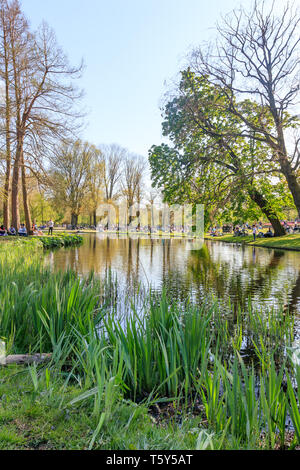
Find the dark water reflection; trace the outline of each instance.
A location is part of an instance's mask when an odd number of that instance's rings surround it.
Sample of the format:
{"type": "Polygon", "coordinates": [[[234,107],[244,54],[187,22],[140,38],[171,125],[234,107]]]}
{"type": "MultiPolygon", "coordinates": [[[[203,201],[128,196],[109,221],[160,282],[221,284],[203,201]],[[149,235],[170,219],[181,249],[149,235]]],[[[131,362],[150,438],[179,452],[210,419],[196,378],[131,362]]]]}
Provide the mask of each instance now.
{"type": "Polygon", "coordinates": [[[139,284],[150,286],[157,292],[165,288],[172,299],[185,300],[192,297],[198,303],[209,294],[224,300],[230,299],[234,305],[244,305],[250,297],[257,306],[278,306],[282,304],[290,308],[297,316],[300,312],[300,253],[247,246],[232,245],[220,242],[206,242],[201,250],[190,251],[190,241],[179,239],[149,239],[141,238],[131,239],[124,236],[97,234],[84,235],[85,241],[81,247],[62,249],[49,253],[48,260],[53,267],[64,269],[71,268],[83,275],[87,274],[92,270],[101,277],[107,276],[111,269],[112,276],[117,276],[120,287],[129,292],[139,284]]]}

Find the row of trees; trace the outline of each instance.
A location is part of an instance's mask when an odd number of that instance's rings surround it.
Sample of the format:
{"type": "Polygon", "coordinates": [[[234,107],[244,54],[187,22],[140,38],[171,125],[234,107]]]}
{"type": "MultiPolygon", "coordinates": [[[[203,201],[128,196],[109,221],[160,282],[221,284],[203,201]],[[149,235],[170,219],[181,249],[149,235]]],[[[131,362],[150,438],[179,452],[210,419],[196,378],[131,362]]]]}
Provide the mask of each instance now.
{"type": "MultiPolygon", "coordinates": [[[[283,208],[294,208],[300,218],[300,187],[299,112],[297,100],[300,88],[299,15],[288,3],[284,8],[281,16],[277,18],[264,2],[254,3],[253,11],[248,12],[241,8],[222,20],[214,43],[195,49],[189,58],[189,66],[183,71],[177,87],[169,93],[163,111],[163,134],[169,138],[170,143],[152,147],[149,156],[154,186],[163,190],[165,201],[171,203],[205,203],[208,216],[212,219],[222,215],[242,214],[243,219],[254,219],[263,214],[271,223],[277,236],[285,233],[279,220],[284,216],[283,208]]],[[[71,225],[77,225],[79,215],[87,212],[95,226],[97,222],[97,209],[101,202],[114,203],[123,199],[128,207],[142,201],[146,163],[139,157],[116,145],[98,147],[78,139],[84,113],[79,109],[82,92],[75,86],[84,66],[72,67],[57,43],[53,31],[44,23],[37,31],[33,32],[22,12],[18,0],[0,0],[0,76],[1,82],[0,129],[2,180],[3,220],[5,226],[20,224],[20,210],[30,231],[32,214],[36,219],[36,208],[39,204],[42,220],[54,207],[60,221],[69,212],[71,225]]],[[[147,201],[152,204],[157,195],[153,190],[147,201]]]]}
{"type": "Polygon", "coordinates": [[[7,227],[11,225],[17,228],[20,224],[20,214],[24,217],[27,229],[31,230],[32,218],[46,221],[47,217],[65,221],[68,216],[72,225],[77,225],[79,214],[89,214],[95,226],[98,205],[102,202],[114,203],[122,197],[126,202],[128,207],[141,200],[142,194],[142,180],[144,176],[146,163],[141,157],[134,155],[117,145],[103,146],[99,148],[77,138],[82,127],[84,114],[80,108],[82,91],[75,85],[83,70],[83,63],[76,67],[70,65],[67,58],[57,43],[53,31],[44,22],[37,31],[32,31],[21,9],[19,0],[0,0],[0,73],[1,87],[0,124],[2,199],[3,224],[7,227]]]}
{"type": "Polygon", "coordinates": [[[136,203],[140,204],[144,194],[143,183],[145,174],[146,162],[142,157],[130,153],[125,149],[115,144],[97,147],[88,143],[78,140],[74,142],[63,143],[51,158],[51,165],[49,173],[49,196],[55,205],[71,213],[71,224],[77,226],[78,218],[81,213],[88,213],[93,224],[97,226],[97,210],[101,204],[106,203],[114,205],[122,201],[126,202],[127,209],[136,203]]]}
{"type": "MultiPolygon", "coordinates": [[[[27,174],[25,179],[27,193],[28,209],[32,220],[42,223],[52,219],[60,223],[67,223],[77,227],[79,222],[96,226],[98,222],[106,220],[105,215],[100,212],[108,204],[115,207],[117,212],[120,204],[128,209],[135,204],[140,204],[142,200],[150,203],[159,196],[159,192],[152,190],[148,191],[145,186],[146,162],[142,157],[131,153],[117,144],[97,146],[81,140],[61,141],[49,156],[47,168],[44,175],[27,174]]],[[[21,218],[26,217],[22,204],[20,210],[21,218]]],[[[22,194],[19,202],[22,202],[22,194]]]]}
{"type": "Polygon", "coordinates": [[[22,191],[23,209],[27,227],[31,228],[31,217],[28,197],[27,180],[33,174],[37,180],[42,181],[46,174],[47,162],[58,140],[71,138],[79,130],[82,114],[77,107],[82,93],[75,85],[75,81],[81,76],[82,64],[77,67],[70,66],[66,57],[56,42],[55,35],[46,23],[43,23],[37,31],[33,32],[21,10],[19,0],[0,0],[0,77],[1,81],[0,132],[3,175],[4,179],[2,199],[3,199],[3,218],[5,227],[11,225],[18,227],[20,223],[20,191],[22,191]]]}
{"type": "Polygon", "coordinates": [[[294,207],[300,219],[300,178],[299,115],[296,108],[300,87],[299,22],[299,13],[288,4],[284,7],[281,17],[277,17],[272,10],[266,11],[267,2],[255,2],[253,10],[248,12],[242,8],[226,17],[217,28],[216,42],[195,49],[189,58],[189,66],[182,72],[178,86],[168,94],[166,103],[163,109],[163,134],[169,138],[171,145],[152,146],[149,157],[154,185],[161,187],[166,201],[171,202],[205,203],[211,218],[221,211],[223,215],[230,212],[243,213],[242,219],[259,217],[262,213],[272,224],[275,234],[279,236],[285,233],[280,222],[285,207],[294,207]]]}

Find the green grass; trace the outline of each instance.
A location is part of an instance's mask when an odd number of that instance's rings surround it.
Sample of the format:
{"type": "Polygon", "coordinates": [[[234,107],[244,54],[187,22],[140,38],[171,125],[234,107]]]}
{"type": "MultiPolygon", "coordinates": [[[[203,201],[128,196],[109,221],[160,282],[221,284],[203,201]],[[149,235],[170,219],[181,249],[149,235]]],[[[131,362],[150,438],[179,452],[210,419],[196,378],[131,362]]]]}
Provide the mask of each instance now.
{"type": "Polygon", "coordinates": [[[281,237],[265,238],[258,239],[258,237],[254,243],[253,236],[237,237],[232,236],[234,235],[225,235],[220,237],[216,237],[206,236],[205,239],[209,240],[226,242],[229,243],[239,243],[251,244],[249,245],[264,247],[300,251],[300,234],[293,234],[281,237]]]}
{"type": "Polygon", "coordinates": [[[49,236],[44,236],[38,237],[38,238],[45,248],[65,247],[77,245],[82,243],[83,239],[82,236],[76,234],[72,234],[72,235],[64,233],[60,233],[60,234],[49,236]]]}
{"type": "Polygon", "coordinates": [[[50,236],[45,236],[47,235],[36,237],[32,236],[26,237],[0,237],[0,247],[7,244],[10,245],[17,246],[21,244],[23,246],[30,246],[34,244],[37,246],[40,245],[46,248],[66,247],[81,244],[83,240],[83,237],[77,234],[68,234],[63,232],[58,234],[50,236]]]}
{"type": "Polygon", "coordinates": [[[195,448],[200,430],[200,418],[195,417],[183,420],[181,428],[172,419],[159,427],[154,418],[149,415],[147,407],[142,405],[137,405],[129,400],[120,400],[117,407],[112,410],[108,419],[98,435],[93,439],[99,420],[97,415],[93,414],[88,403],[81,403],[71,406],[70,402],[78,395],[79,386],[66,386],[62,380],[51,376],[51,382],[47,384],[43,371],[39,369],[38,385],[37,389],[33,386],[27,369],[22,366],[12,366],[0,370],[0,449],[34,449],[43,450],[60,449],[65,450],[89,449],[93,440],[92,449],[107,450],[177,449],[186,449],[195,448]]]}
{"type": "Polygon", "coordinates": [[[53,345],[63,333],[68,335],[75,325],[78,330],[85,332],[88,327],[91,318],[97,318],[101,290],[99,282],[92,277],[88,278],[84,281],[80,280],[76,273],[70,271],[64,272],[52,272],[44,266],[42,245],[39,239],[16,241],[12,248],[10,243],[1,245],[0,250],[0,337],[5,339],[8,349],[16,353],[47,351],[52,351],[53,345]]]}
{"type": "Polygon", "coordinates": [[[9,366],[0,370],[0,449],[37,449],[42,450],[59,449],[158,450],[189,449],[251,449],[297,448],[299,444],[297,421],[299,417],[296,394],[292,388],[286,394],[281,387],[283,369],[276,373],[274,363],[260,377],[262,387],[256,392],[256,377],[254,371],[248,370],[237,359],[229,370],[217,362],[213,370],[194,383],[198,388],[198,393],[188,408],[181,406],[173,399],[169,405],[169,412],[162,414],[163,405],[159,400],[137,404],[124,396],[112,377],[105,378],[101,392],[102,396],[98,398],[99,384],[96,393],[92,393],[80,382],[73,383],[52,367],[39,367],[9,366]],[[285,420],[287,411],[293,407],[293,422],[296,427],[296,433],[286,433],[285,420]],[[157,414],[149,413],[149,405],[159,410],[157,414]],[[197,400],[201,403],[196,409],[195,405],[197,400]]]}

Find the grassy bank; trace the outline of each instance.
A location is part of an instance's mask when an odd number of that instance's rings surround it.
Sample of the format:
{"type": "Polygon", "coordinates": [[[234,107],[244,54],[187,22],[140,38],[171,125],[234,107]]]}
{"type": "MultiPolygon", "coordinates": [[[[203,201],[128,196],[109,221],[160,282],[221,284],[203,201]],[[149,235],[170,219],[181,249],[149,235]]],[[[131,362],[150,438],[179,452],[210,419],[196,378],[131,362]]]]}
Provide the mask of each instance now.
{"type": "Polygon", "coordinates": [[[248,312],[232,311],[230,305],[222,306],[210,299],[202,305],[180,305],[169,300],[165,294],[147,297],[141,310],[129,303],[127,318],[121,318],[112,306],[118,291],[112,280],[105,286],[91,274],[87,279],[80,279],[75,272],[51,272],[42,262],[41,243],[33,240],[30,244],[20,240],[13,248],[4,243],[0,247],[0,335],[6,344],[8,354],[36,352],[52,352],[51,362],[38,366],[0,367],[0,448],[182,449],[221,449],[294,448],[300,445],[300,368],[295,358],[294,343],[294,319],[284,310],[257,311],[249,305],[248,312]],[[244,360],[245,332],[252,354],[244,360]],[[285,426],[289,415],[292,426],[285,426]]]}
{"type": "Polygon", "coordinates": [[[226,235],[219,237],[204,236],[206,240],[220,241],[230,243],[242,243],[251,245],[256,246],[272,248],[277,249],[283,249],[287,250],[300,251],[300,234],[292,234],[281,237],[265,238],[256,239],[256,241],[253,240],[253,236],[237,237],[230,235],[226,235]]]}
{"type": "Polygon", "coordinates": [[[71,234],[61,233],[61,234],[50,236],[44,236],[38,237],[38,240],[43,244],[44,248],[50,248],[63,247],[74,246],[82,243],[83,239],[83,237],[77,234],[71,234]]]}
{"type": "Polygon", "coordinates": [[[63,247],[74,246],[82,243],[83,237],[77,234],[68,234],[63,232],[58,234],[50,236],[40,236],[36,237],[32,236],[26,237],[0,237],[0,244],[11,244],[14,246],[18,246],[18,244],[22,244],[24,246],[42,246],[48,249],[59,247],[63,247]]]}
{"type": "Polygon", "coordinates": [[[182,421],[182,425],[178,426],[175,418],[165,421],[163,425],[159,425],[157,419],[149,414],[148,406],[141,404],[137,405],[129,400],[124,400],[120,394],[107,395],[105,406],[106,413],[110,410],[103,427],[98,434],[100,416],[91,406],[89,402],[84,403],[72,404],[72,400],[76,399],[81,389],[76,383],[66,385],[66,381],[62,374],[59,378],[53,369],[27,369],[21,366],[11,366],[1,371],[0,388],[1,403],[0,408],[0,449],[65,450],[99,449],[103,450],[176,449],[187,449],[196,448],[199,431],[200,418],[186,416],[182,421]]]}

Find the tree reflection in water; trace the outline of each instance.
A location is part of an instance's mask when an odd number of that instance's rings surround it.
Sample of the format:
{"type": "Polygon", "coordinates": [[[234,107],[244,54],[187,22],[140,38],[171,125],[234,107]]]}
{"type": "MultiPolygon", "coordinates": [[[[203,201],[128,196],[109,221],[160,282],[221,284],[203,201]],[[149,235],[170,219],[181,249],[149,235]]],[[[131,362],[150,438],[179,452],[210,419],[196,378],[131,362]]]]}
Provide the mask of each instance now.
{"type": "Polygon", "coordinates": [[[83,275],[88,274],[92,269],[96,275],[104,278],[111,274],[117,277],[120,291],[124,291],[129,296],[135,292],[140,284],[159,293],[164,288],[172,300],[202,302],[208,297],[213,296],[225,304],[230,300],[235,313],[240,306],[245,309],[250,298],[258,306],[276,306],[283,304],[296,314],[300,314],[300,253],[245,246],[238,246],[217,242],[206,242],[201,250],[187,251],[187,241],[179,238],[165,239],[161,237],[144,238],[139,236],[132,238],[120,235],[92,234],[85,236],[85,241],[82,246],[58,250],[51,254],[52,260],[51,265],[59,269],[73,269],[83,275]]]}

